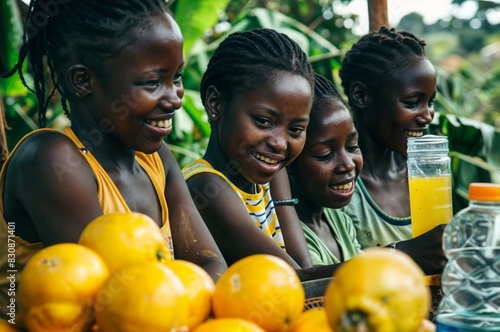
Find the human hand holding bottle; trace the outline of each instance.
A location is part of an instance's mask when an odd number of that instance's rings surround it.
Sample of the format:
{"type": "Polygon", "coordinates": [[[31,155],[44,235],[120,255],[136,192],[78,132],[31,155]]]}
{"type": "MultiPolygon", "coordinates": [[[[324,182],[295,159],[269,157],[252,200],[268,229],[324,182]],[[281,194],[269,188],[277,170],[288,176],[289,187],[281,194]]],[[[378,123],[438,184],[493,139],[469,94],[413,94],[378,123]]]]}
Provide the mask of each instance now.
{"type": "Polygon", "coordinates": [[[441,274],[447,261],[442,248],[442,243],[443,231],[447,224],[442,224],[435,227],[429,231],[421,235],[411,239],[399,242],[398,241],[397,248],[411,256],[414,260],[422,269],[426,275],[441,274]]]}

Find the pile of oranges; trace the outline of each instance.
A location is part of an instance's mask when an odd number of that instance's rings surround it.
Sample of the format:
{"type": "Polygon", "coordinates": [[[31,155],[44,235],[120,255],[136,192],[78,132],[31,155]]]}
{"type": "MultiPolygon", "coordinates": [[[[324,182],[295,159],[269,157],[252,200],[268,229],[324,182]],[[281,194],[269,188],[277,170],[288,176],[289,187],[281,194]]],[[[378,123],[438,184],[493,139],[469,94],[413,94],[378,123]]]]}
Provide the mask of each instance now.
{"type": "MultiPolygon", "coordinates": [[[[374,290],[362,290],[366,285],[360,278],[363,262],[355,258],[340,267],[325,292],[325,307],[304,311],[305,295],[301,282],[293,268],[280,258],[263,254],[249,256],[231,265],[215,284],[207,272],[197,265],[183,260],[173,259],[156,223],[147,216],[139,213],[111,213],[97,218],[85,228],[78,244],[64,243],[45,247],[30,259],[19,279],[18,303],[20,320],[27,332],[80,332],[95,331],[106,332],[159,331],[182,332],[302,332],[355,331],[338,324],[339,320],[353,310],[358,311],[364,308],[352,306],[357,303],[371,303],[365,292],[371,292],[376,297],[382,296],[383,301],[391,301],[366,312],[376,318],[372,322],[367,318],[368,331],[389,331],[418,332],[428,309],[428,289],[418,292],[422,272],[412,266],[413,261],[405,256],[394,260],[403,262],[400,269],[406,271],[397,287],[409,282],[416,294],[387,297],[381,295],[381,286],[374,290]],[[390,308],[392,304],[393,309],[409,305],[414,314],[410,324],[395,325],[396,329],[388,330],[389,322],[380,330],[375,324],[381,321],[380,311],[394,315],[390,308]],[[408,296],[413,298],[405,302],[400,299],[408,296]],[[350,305],[344,304],[348,297],[350,305]]],[[[385,252],[370,251],[358,257],[381,257],[386,260],[385,252]]],[[[405,312],[396,312],[401,320],[409,320],[405,312]]],[[[367,264],[377,264],[380,268],[380,261],[372,261],[367,264]]],[[[373,279],[374,269],[367,265],[373,279]]],[[[396,266],[391,273],[397,270],[397,265],[389,262],[389,266],[396,266]]]]}

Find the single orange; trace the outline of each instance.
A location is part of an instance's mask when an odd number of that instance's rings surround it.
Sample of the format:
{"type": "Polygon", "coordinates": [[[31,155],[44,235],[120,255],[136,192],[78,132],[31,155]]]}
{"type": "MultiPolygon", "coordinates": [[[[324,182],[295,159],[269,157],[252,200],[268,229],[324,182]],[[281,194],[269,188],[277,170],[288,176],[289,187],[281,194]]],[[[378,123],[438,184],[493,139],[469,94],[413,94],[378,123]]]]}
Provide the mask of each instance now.
{"type": "Polygon", "coordinates": [[[200,324],[207,319],[211,312],[212,297],[215,289],[215,285],[213,280],[205,270],[199,266],[191,262],[177,259],[165,263],[166,266],[174,272],[183,284],[188,298],[189,306],[189,313],[186,321],[179,324],[182,326],[186,326],[189,330],[200,324]]]}
{"type": "Polygon", "coordinates": [[[207,321],[201,324],[194,328],[193,332],[267,332],[257,325],[249,321],[243,319],[235,318],[215,318],[207,321]]]}
{"type": "Polygon", "coordinates": [[[431,321],[427,319],[424,319],[418,331],[419,332],[436,332],[436,325],[431,321]]]}
{"type": "Polygon", "coordinates": [[[105,262],[93,251],[81,245],[72,243],[62,243],[46,247],[33,255],[27,263],[20,277],[18,295],[20,316],[27,330],[39,332],[47,331],[62,331],[69,332],[86,331],[90,329],[94,321],[93,308],[97,293],[109,275],[105,262]]]}
{"type": "Polygon", "coordinates": [[[293,268],[283,260],[275,256],[263,254],[258,254],[243,258],[229,267],[216,284],[213,300],[213,310],[215,318],[241,318],[255,323],[268,332],[286,331],[303,310],[305,301],[305,293],[299,278],[293,268]]]}
{"type": "Polygon", "coordinates": [[[365,250],[364,253],[350,259],[337,269],[325,292],[324,304],[330,326],[335,330],[349,331],[354,331],[354,326],[363,326],[367,331],[380,332],[416,332],[428,314],[430,306],[430,292],[424,281],[424,274],[418,265],[407,255],[399,251],[392,253],[386,248],[371,248],[365,250]]]}
{"type": "Polygon", "coordinates": [[[79,239],[79,243],[94,250],[101,256],[108,266],[110,273],[126,265],[149,261],[156,261],[165,262],[172,259],[170,251],[161,233],[160,229],[153,219],[146,215],[136,212],[118,212],[101,215],[89,223],[84,229],[79,239]]]}
{"type": "Polygon", "coordinates": [[[16,328],[16,325],[9,323],[3,320],[0,320],[0,332],[16,332],[20,331],[16,328]]]}
{"type": "Polygon", "coordinates": [[[178,327],[179,322],[184,322],[188,313],[188,302],[184,287],[182,283],[173,271],[160,262],[144,262],[126,266],[114,272],[107,280],[97,295],[97,301],[95,306],[96,320],[99,331],[104,332],[143,332],[174,331],[178,327]]]}
{"type": "Polygon", "coordinates": [[[330,326],[327,318],[325,309],[321,307],[317,307],[303,312],[295,321],[291,330],[291,332],[331,332],[333,331],[330,326]]]}

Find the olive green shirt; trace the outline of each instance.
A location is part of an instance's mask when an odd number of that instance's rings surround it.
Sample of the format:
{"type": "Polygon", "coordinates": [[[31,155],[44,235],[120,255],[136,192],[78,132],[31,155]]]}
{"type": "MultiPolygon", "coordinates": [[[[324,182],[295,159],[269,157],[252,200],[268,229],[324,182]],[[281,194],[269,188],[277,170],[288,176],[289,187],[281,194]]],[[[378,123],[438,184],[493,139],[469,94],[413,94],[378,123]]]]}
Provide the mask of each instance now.
{"type": "MultiPolygon", "coordinates": [[[[355,256],[361,252],[361,247],[356,238],[356,232],[350,217],[340,210],[336,209],[325,208],[324,212],[328,224],[338,243],[343,256],[343,262],[355,256]]],[[[327,265],[340,263],[342,261],[332,253],[329,249],[307,225],[306,223],[302,222],[302,226],[306,239],[307,244],[311,257],[313,265],[327,265]]]]}

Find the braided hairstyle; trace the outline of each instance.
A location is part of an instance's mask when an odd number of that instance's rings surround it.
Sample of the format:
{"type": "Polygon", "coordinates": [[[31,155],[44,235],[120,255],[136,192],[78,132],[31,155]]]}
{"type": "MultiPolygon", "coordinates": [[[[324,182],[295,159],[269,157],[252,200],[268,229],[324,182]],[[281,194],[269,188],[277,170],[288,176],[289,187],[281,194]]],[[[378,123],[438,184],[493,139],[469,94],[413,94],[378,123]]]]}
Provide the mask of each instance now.
{"type": "Polygon", "coordinates": [[[311,111],[310,118],[310,125],[315,123],[317,118],[321,117],[323,114],[323,109],[322,104],[325,102],[337,102],[346,105],[346,101],[342,97],[332,81],[329,80],[325,77],[319,74],[315,73],[314,78],[314,99],[311,111]]]}
{"type": "Polygon", "coordinates": [[[69,117],[69,111],[64,80],[64,72],[73,62],[78,61],[100,74],[104,80],[106,73],[102,67],[103,60],[116,56],[124,47],[134,42],[135,32],[139,31],[152,22],[154,18],[167,12],[165,0],[31,0],[25,21],[22,43],[17,63],[10,71],[2,75],[3,78],[10,77],[17,71],[23,84],[37,96],[39,107],[38,111],[40,127],[44,127],[46,123],[46,112],[50,98],[58,91],[61,97],[61,102],[65,114],[69,117]],[[23,73],[23,63],[27,60],[32,70],[34,82],[34,88],[28,86],[23,73]],[[49,68],[53,88],[48,94],[45,78],[46,64],[49,68]]]}
{"type": "Polygon", "coordinates": [[[267,81],[270,73],[275,70],[280,70],[302,76],[308,80],[313,89],[313,71],[306,55],[295,41],[286,35],[271,29],[260,28],[247,31],[230,34],[217,48],[210,60],[201,81],[200,89],[201,97],[204,107],[208,86],[215,86],[222,95],[228,98],[238,91],[250,90],[267,81]]]}
{"type": "Polygon", "coordinates": [[[346,54],[342,62],[339,75],[342,81],[343,92],[348,96],[352,83],[358,81],[365,83],[368,89],[376,91],[377,88],[381,86],[380,82],[382,78],[387,77],[410,62],[411,58],[426,58],[425,47],[427,43],[408,32],[396,32],[394,28],[381,27],[378,31],[373,31],[359,39],[346,54]]]}

